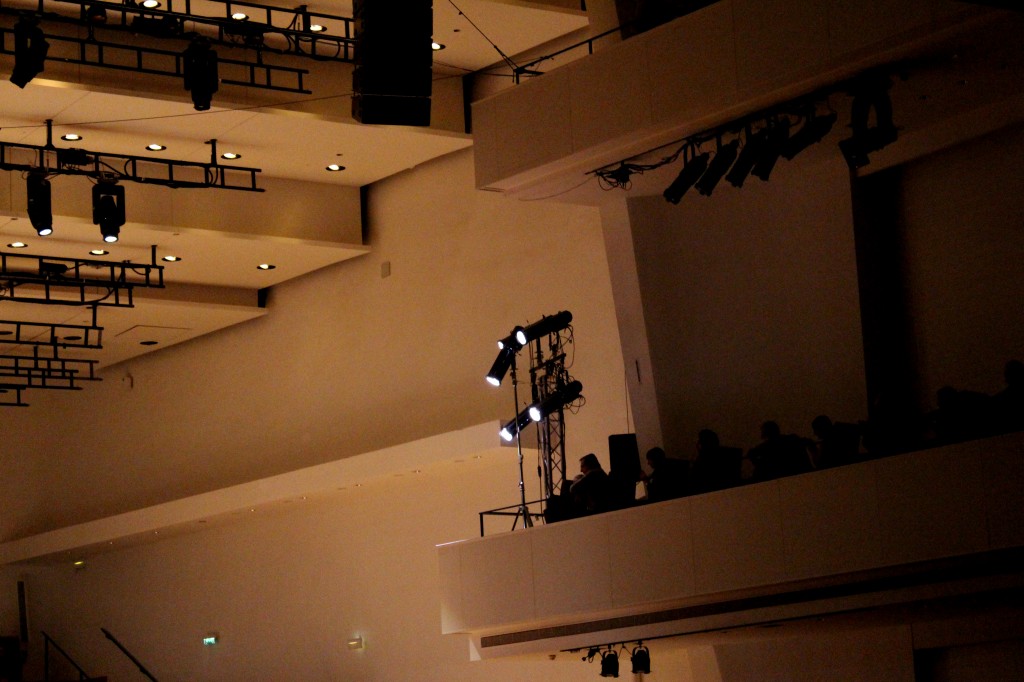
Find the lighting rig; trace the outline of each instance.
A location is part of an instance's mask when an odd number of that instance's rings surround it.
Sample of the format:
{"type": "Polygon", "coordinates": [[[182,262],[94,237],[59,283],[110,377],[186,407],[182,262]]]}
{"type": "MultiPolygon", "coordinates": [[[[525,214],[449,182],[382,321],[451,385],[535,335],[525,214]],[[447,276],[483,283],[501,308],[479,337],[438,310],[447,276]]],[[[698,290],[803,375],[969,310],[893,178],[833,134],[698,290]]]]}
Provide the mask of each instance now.
{"type": "MultiPolygon", "coordinates": [[[[635,674],[651,674],[651,663],[649,650],[644,646],[642,641],[638,641],[636,647],[629,652],[625,642],[617,645],[613,644],[591,647],[587,651],[581,660],[591,662],[596,658],[600,660],[601,676],[619,678],[619,662],[620,654],[624,652],[630,656],[631,672],[635,674]]],[[[570,650],[575,654],[580,650],[570,650]]]]}
{"type": "Polygon", "coordinates": [[[896,141],[898,130],[892,119],[892,105],[888,93],[893,81],[887,72],[873,71],[797,99],[662,146],[675,149],[671,154],[648,164],[636,160],[656,150],[593,171],[604,189],[630,189],[632,177],[681,160],[684,164],[673,182],[662,193],[667,202],[677,204],[692,187],[705,196],[710,196],[723,178],[738,189],[751,175],[767,182],[780,157],[789,160],[827,136],[839,118],[831,108],[830,100],[840,91],[852,96],[850,120],[851,137],[838,143],[850,168],[854,170],[870,163],[868,155],[896,141]],[[714,151],[704,149],[714,142],[714,151]]]}
{"type": "Polygon", "coordinates": [[[0,252],[0,300],[36,304],[87,307],[91,313],[91,325],[79,325],[8,320],[0,320],[0,346],[29,347],[32,355],[0,353],[0,406],[27,406],[22,397],[23,391],[30,389],[81,390],[80,382],[101,380],[95,374],[96,361],[63,356],[65,349],[90,350],[102,348],[102,328],[98,324],[98,309],[103,306],[133,307],[133,291],[136,287],[164,288],[163,267],[157,264],[156,246],[153,246],[150,264],[41,256],[0,252]]]}
{"type": "Polygon", "coordinates": [[[536,423],[543,492],[546,500],[560,493],[565,480],[565,451],[564,410],[582,404],[582,384],[568,374],[567,351],[573,344],[572,314],[566,310],[547,316],[525,327],[517,325],[507,337],[498,341],[498,354],[486,377],[490,384],[499,387],[510,372],[516,415],[502,426],[499,435],[506,443],[515,440],[518,450],[520,477],[519,485],[521,504],[513,529],[521,515],[525,526],[532,526],[532,518],[527,506],[524,483],[521,433],[530,423],[536,423]],[[516,360],[517,354],[524,348],[529,348],[531,388],[531,403],[520,410],[516,360]]]}
{"type": "MultiPolygon", "coordinates": [[[[212,0],[203,3],[204,9],[221,8],[221,13],[195,14],[190,0],[124,0],[120,3],[85,0],[35,0],[18,7],[19,1],[0,7],[0,13],[18,18],[13,28],[0,27],[0,52],[16,57],[11,81],[22,88],[44,69],[46,60],[181,78],[195,97],[194,83],[198,80],[311,95],[302,80],[309,70],[265,62],[264,54],[310,58],[320,61],[354,62],[355,56],[354,20],[350,18],[310,12],[305,4],[291,10],[248,2],[212,0]],[[224,58],[211,48],[216,45],[256,51],[256,60],[224,58]],[[185,51],[162,50],[143,43],[147,38],[189,41],[185,51]],[[197,42],[205,46],[197,71],[197,42]],[[97,39],[99,35],[110,38],[119,34],[124,37],[114,42],[97,39]],[[54,31],[60,25],[71,26],[72,30],[54,31]],[[48,26],[45,34],[40,24],[48,26]]],[[[201,88],[197,109],[209,108],[209,97],[216,88],[201,88]]]]}

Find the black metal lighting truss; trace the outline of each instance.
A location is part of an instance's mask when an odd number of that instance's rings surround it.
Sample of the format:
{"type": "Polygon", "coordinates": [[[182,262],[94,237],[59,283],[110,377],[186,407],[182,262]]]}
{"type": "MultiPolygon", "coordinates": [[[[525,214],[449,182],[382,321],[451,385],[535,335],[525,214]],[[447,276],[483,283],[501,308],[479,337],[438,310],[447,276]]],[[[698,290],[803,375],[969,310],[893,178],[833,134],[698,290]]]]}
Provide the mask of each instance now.
{"type": "Polygon", "coordinates": [[[60,258],[0,252],[0,300],[45,304],[133,307],[133,291],[135,287],[164,288],[163,266],[157,265],[154,248],[153,264],[144,264],[71,258],[60,258]],[[106,292],[97,295],[97,289],[106,292]]]}
{"type": "Polygon", "coordinates": [[[103,328],[94,324],[90,326],[20,321],[0,320],[0,344],[38,346],[48,346],[54,348],[54,357],[56,357],[56,348],[101,349],[101,345],[103,328]]]}
{"type": "Polygon", "coordinates": [[[239,46],[282,54],[306,57],[327,61],[353,62],[355,57],[354,19],[347,17],[311,12],[305,4],[289,9],[250,2],[230,0],[203,0],[200,4],[205,11],[219,6],[222,10],[211,15],[195,13],[192,0],[164,0],[160,8],[144,8],[141,3],[129,0],[123,3],[88,0],[37,0],[39,11],[70,5],[79,6],[74,16],[44,11],[45,17],[80,25],[87,23],[87,12],[92,8],[105,10],[106,19],[101,28],[141,33],[146,32],[147,24],[156,28],[161,24],[170,29],[163,34],[148,33],[157,37],[179,37],[185,34],[184,26],[187,21],[195,33],[201,33],[217,44],[239,46]],[[233,14],[246,14],[245,20],[234,19],[233,14]]]}
{"type": "Polygon", "coordinates": [[[0,407],[27,407],[29,403],[26,403],[22,400],[21,395],[23,388],[22,386],[15,384],[0,382],[0,407]]]}
{"type": "Polygon", "coordinates": [[[20,170],[52,175],[84,175],[98,179],[127,181],[178,188],[213,188],[260,192],[265,190],[256,186],[256,176],[262,169],[246,167],[221,165],[217,161],[216,140],[211,140],[211,161],[206,163],[92,151],[76,148],[55,148],[52,143],[52,121],[47,120],[47,144],[40,146],[0,141],[0,170],[20,170]]]}
{"type": "MultiPolygon", "coordinates": [[[[560,389],[572,381],[566,369],[566,348],[572,342],[571,329],[567,324],[543,336],[535,337],[530,344],[532,398],[535,405],[540,403],[557,394],[560,389]],[[570,329],[566,336],[562,332],[564,328],[570,329]]],[[[563,406],[544,415],[537,425],[538,447],[541,459],[540,468],[542,479],[543,493],[548,499],[561,493],[566,477],[565,446],[565,430],[563,406]]]]}
{"type": "Polygon", "coordinates": [[[26,389],[33,388],[68,390],[81,390],[76,382],[102,380],[93,373],[97,361],[93,360],[53,357],[49,358],[36,356],[0,355],[0,381],[26,389]]]}
{"type": "MultiPolygon", "coordinates": [[[[87,37],[47,34],[46,39],[52,44],[45,61],[102,67],[146,74],[184,78],[184,60],[180,51],[98,41],[87,37]]],[[[219,81],[226,85],[236,85],[304,94],[312,94],[303,84],[303,76],[309,72],[305,69],[263,63],[261,59],[255,62],[221,57],[219,61],[223,75],[219,81]]],[[[15,55],[14,29],[0,28],[0,53],[15,55]]]]}

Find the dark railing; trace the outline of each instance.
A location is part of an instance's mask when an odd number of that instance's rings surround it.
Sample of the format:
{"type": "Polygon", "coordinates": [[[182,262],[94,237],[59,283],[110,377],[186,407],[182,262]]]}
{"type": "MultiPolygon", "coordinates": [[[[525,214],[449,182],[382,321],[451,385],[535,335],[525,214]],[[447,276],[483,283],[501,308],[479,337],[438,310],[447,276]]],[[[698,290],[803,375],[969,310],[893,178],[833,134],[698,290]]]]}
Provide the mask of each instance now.
{"type": "Polygon", "coordinates": [[[120,651],[138,668],[141,673],[154,682],[158,682],[155,678],[136,657],[105,628],[101,628],[101,630],[106,637],[117,646],[120,651]]]}
{"type": "Polygon", "coordinates": [[[510,517],[514,517],[512,529],[514,531],[522,519],[524,527],[529,527],[533,526],[535,521],[543,522],[544,518],[544,513],[542,508],[541,511],[533,511],[533,508],[538,506],[543,507],[545,500],[535,500],[526,503],[527,513],[527,518],[523,519],[523,506],[520,504],[503,507],[485,511],[479,512],[480,528],[480,533],[481,537],[485,537],[485,517],[491,516],[510,517]]]}
{"type": "Polygon", "coordinates": [[[77,672],[79,676],[78,679],[80,682],[94,679],[85,672],[57,643],[44,631],[42,634],[44,638],[44,682],[49,682],[50,678],[50,653],[51,647],[63,657],[77,672]]]}

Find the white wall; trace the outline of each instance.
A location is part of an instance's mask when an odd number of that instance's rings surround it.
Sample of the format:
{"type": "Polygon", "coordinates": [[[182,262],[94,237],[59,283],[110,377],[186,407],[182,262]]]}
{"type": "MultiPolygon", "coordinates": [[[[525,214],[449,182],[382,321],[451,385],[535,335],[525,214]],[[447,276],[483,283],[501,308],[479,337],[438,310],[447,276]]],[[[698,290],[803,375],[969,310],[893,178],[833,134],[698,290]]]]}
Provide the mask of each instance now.
{"type": "Polygon", "coordinates": [[[626,431],[626,413],[619,344],[597,209],[517,202],[473,189],[472,154],[462,151],[374,186],[369,197],[369,255],[313,273],[272,290],[266,317],[111,368],[100,382],[81,392],[34,396],[31,408],[0,411],[5,440],[0,456],[0,494],[5,502],[0,538],[8,539],[248,481],[492,420],[496,423],[513,415],[511,388],[493,389],[483,379],[497,352],[496,344],[512,327],[564,309],[573,311],[576,341],[573,374],[583,383],[587,405],[567,420],[567,446],[571,463],[590,450],[606,457],[607,435],[626,431]],[[382,278],[383,263],[390,262],[391,276],[382,278]]]}
{"type": "Polygon", "coordinates": [[[759,441],[759,423],[772,418],[786,431],[810,435],[810,421],[820,412],[845,422],[866,418],[863,357],[848,169],[831,141],[827,141],[790,161],[781,160],[767,183],[751,176],[739,190],[723,180],[710,198],[689,191],[676,206],[657,196],[629,200],[634,247],[665,446],[671,456],[692,457],[698,430],[710,427],[719,433],[724,444],[747,448],[759,441]]]}

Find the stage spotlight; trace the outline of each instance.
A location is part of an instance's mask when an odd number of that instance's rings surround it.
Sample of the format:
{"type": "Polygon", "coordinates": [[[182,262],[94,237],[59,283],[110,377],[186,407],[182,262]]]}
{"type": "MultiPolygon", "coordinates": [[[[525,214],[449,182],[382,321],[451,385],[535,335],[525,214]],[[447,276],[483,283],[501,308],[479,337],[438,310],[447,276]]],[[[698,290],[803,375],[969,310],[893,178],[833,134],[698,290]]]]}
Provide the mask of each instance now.
{"type": "Polygon", "coordinates": [[[853,133],[851,138],[840,141],[839,146],[851,169],[861,168],[869,163],[868,154],[881,149],[897,139],[897,130],[892,121],[892,103],[887,91],[891,86],[891,81],[888,76],[863,77],[854,87],[850,127],[853,133]],[[869,125],[871,111],[875,112],[875,126],[869,125]]]}
{"type": "Polygon", "coordinates": [[[510,347],[517,352],[526,342],[525,329],[521,326],[515,326],[509,336],[504,339],[498,341],[498,345],[499,349],[504,349],[510,347]]]}
{"type": "Polygon", "coordinates": [[[511,442],[520,433],[522,429],[529,425],[531,421],[527,410],[522,410],[515,418],[504,424],[498,435],[506,442],[511,442]]]}
{"type": "Polygon", "coordinates": [[[562,311],[550,316],[545,316],[536,322],[524,328],[516,328],[513,335],[521,346],[525,346],[527,343],[551,334],[556,333],[568,327],[572,320],[572,314],[568,311],[562,311]]]}
{"type": "Polygon", "coordinates": [[[51,191],[50,182],[43,173],[31,172],[27,178],[27,210],[32,226],[36,229],[38,236],[46,236],[52,233],[52,218],[51,191]]]}
{"type": "Polygon", "coordinates": [[[219,86],[218,65],[217,53],[210,46],[209,40],[203,37],[195,37],[182,55],[184,84],[185,90],[190,91],[195,110],[202,111],[210,109],[213,94],[217,92],[219,86]]]}
{"type": "Polygon", "coordinates": [[[776,164],[784,146],[789,137],[790,122],[786,117],[770,124],[768,128],[768,134],[760,153],[751,170],[750,174],[755,176],[764,181],[768,181],[770,175],[776,164]]]}
{"type": "Polygon", "coordinates": [[[515,351],[511,346],[505,346],[499,352],[491,368],[486,376],[486,380],[491,384],[495,386],[500,386],[514,359],[515,351]]]}
{"type": "Polygon", "coordinates": [[[760,156],[767,141],[769,132],[766,127],[752,134],[748,127],[744,144],[735,162],[725,178],[729,183],[738,188],[742,186],[760,156]]]}
{"type": "Polygon", "coordinates": [[[45,61],[49,46],[36,18],[23,15],[13,27],[14,39],[14,65],[9,81],[23,89],[27,83],[44,70],[45,61]]]}
{"type": "Polygon", "coordinates": [[[574,380],[558,390],[550,396],[529,406],[528,411],[530,417],[532,421],[538,422],[554,412],[578,399],[582,390],[582,386],[581,382],[574,380]]]}
{"type": "Polygon", "coordinates": [[[112,182],[99,182],[93,186],[93,223],[99,225],[104,241],[111,243],[118,241],[120,228],[125,222],[126,217],[124,204],[125,198],[125,188],[112,182]]]}
{"type": "Polygon", "coordinates": [[[700,195],[710,196],[719,182],[732,165],[738,154],[740,140],[736,139],[724,146],[720,144],[706,171],[697,182],[695,186],[700,195]]]}
{"type": "Polygon", "coordinates": [[[107,24],[107,13],[105,8],[101,5],[91,5],[86,8],[84,8],[87,21],[93,24],[107,24]]]}
{"type": "Polygon", "coordinates": [[[696,156],[685,162],[683,167],[675,179],[663,193],[664,199],[673,204],[678,204],[683,196],[707,170],[710,154],[706,152],[696,156]]]}
{"type": "Polygon", "coordinates": [[[605,677],[619,677],[619,665],[618,654],[613,649],[609,648],[610,649],[601,655],[601,671],[600,676],[605,677]]]}
{"type": "Polygon", "coordinates": [[[782,155],[785,159],[790,160],[810,146],[821,141],[831,130],[837,120],[837,116],[834,112],[820,116],[812,112],[806,119],[802,127],[791,136],[783,146],[782,155]]]}
{"type": "Polygon", "coordinates": [[[650,665],[650,657],[649,650],[641,644],[643,643],[638,641],[638,646],[632,651],[631,656],[632,672],[635,674],[650,674],[651,670],[650,665]]]}

